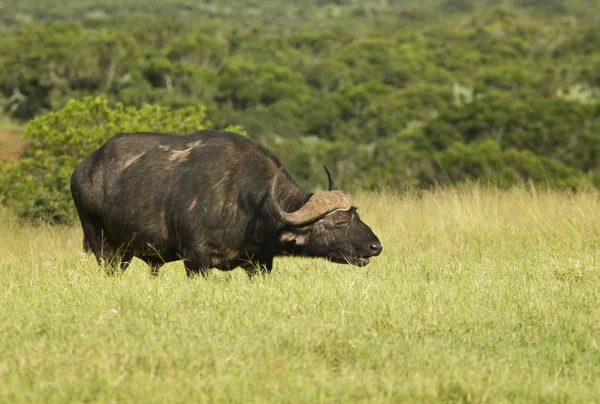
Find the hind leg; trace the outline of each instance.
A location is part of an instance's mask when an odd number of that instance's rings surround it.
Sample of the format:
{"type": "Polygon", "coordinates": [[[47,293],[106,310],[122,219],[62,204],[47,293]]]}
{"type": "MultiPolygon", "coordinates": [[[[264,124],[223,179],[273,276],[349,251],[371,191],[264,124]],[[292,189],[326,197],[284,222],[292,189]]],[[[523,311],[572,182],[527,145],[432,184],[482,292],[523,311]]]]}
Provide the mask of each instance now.
{"type": "Polygon", "coordinates": [[[81,222],[84,235],[83,240],[83,247],[84,251],[93,253],[99,266],[105,266],[108,274],[115,274],[118,266],[123,272],[128,266],[133,257],[132,253],[126,250],[121,252],[118,246],[109,239],[99,219],[93,215],[89,215],[83,212],[78,212],[81,222]]]}
{"type": "Polygon", "coordinates": [[[123,251],[117,246],[110,242],[109,240],[103,239],[99,252],[96,256],[100,266],[104,266],[107,274],[112,275],[124,272],[127,268],[133,258],[133,253],[128,250],[123,251]],[[116,270],[120,268],[120,272],[116,270]]]}
{"type": "Polygon", "coordinates": [[[121,272],[123,272],[127,269],[131,262],[134,256],[133,252],[127,250],[121,253],[119,251],[117,254],[117,261],[121,272]]]}
{"type": "Polygon", "coordinates": [[[83,241],[83,250],[86,252],[92,252],[94,255],[98,264],[101,265],[101,261],[103,254],[104,247],[103,236],[103,230],[100,221],[93,217],[87,215],[81,212],[79,212],[82,228],[84,234],[83,241]]]}
{"type": "Polygon", "coordinates": [[[83,240],[83,244],[82,242],[83,247],[83,251],[86,253],[92,252],[91,251],[91,247],[89,242],[84,235],[83,240]]]}

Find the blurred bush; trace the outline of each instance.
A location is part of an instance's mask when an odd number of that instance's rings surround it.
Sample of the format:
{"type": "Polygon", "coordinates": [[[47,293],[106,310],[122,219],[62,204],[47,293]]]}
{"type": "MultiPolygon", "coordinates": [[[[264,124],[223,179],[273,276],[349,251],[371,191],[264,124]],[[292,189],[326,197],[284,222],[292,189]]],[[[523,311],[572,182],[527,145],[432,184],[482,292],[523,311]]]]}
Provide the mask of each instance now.
{"type": "Polygon", "coordinates": [[[0,165],[0,174],[3,178],[0,190],[1,200],[21,217],[34,220],[41,220],[56,224],[61,223],[69,223],[74,217],[74,209],[70,192],[70,178],[75,166],[84,158],[110,138],[120,132],[159,131],[179,134],[192,132],[211,125],[206,117],[205,108],[201,106],[172,109],[157,105],[146,104],[139,108],[124,106],[121,102],[110,107],[105,95],[69,101],[63,109],[42,115],[30,121],[24,134],[26,143],[24,152],[20,160],[13,166],[0,165]]]}

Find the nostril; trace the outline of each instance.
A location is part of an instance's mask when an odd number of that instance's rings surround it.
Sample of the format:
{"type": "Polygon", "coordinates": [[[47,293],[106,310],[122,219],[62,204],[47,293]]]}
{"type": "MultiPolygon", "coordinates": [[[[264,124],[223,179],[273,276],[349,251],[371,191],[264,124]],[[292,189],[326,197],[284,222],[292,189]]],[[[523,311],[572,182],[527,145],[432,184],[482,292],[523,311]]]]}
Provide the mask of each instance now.
{"type": "Polygon", "coordinates": [[[381,243],[374,243],[370,245],[371,250],[372,250],[377,254],[381,253],[382,249],[383,248],[381,243]]]}

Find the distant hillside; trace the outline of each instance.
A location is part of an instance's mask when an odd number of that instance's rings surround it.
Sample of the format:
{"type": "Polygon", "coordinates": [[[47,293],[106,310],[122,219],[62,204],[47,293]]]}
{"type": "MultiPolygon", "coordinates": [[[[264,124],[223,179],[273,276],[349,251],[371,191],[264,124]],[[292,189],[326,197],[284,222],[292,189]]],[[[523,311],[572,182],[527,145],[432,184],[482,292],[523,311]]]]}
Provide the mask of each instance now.
{"type": "Polygon", "coordinates": [[[0,3],[0,23],[8,25],[19,25],[51,21],[84,20],[92,22],[104,21],[116,17],[136,15],[155,15],[194,19],[201,17],[225,19],[237,19],[242,24],[249,21],[260,21],[277,26],[302,21],[317,21],[327,24],[349,18],[382,17],[389,22],[391,18],[401,18],[405,22],[434,20],[445,14],[483,11],[493,7],[513,7],[527,12],[551,14],[578,13],[583,14],[591,7],[597,6],[596,0],[401,0],[260,0],[130,0],[126,1],[116,0],[44,0],[42,4],[37,0],[5,0],[0,3]]]}

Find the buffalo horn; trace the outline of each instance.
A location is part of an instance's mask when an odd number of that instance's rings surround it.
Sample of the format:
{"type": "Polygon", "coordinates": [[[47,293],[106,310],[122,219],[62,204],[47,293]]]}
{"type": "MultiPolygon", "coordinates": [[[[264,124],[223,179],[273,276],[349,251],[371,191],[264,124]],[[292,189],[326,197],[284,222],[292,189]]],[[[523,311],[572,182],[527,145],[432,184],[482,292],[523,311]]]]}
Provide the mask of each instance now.
{"type": "Polygon", "coordinates": [[[324,168],[327,174],[329,186],[328,185],[328,190],[331,191],[334,189],[334,182],[333,177],[329,169],[324,164],[324,168]]]}
{"type": "Polygon", "coordinates": [[[317,192],[311,196],[307,202],[297,211],[289,213],[283,211],[277,200],[276,193],[276,185],[278,177],[283,167],[281,167],[276,173],[271,182],[269,190],[268,201],[269,207],[271,212],[280,222],[291,225],[302,225],[319,219],[327,214],[336,210],[347,210],[352,207],[352,203],[348,195],[343,191],[337,190],[317,192]]]}

